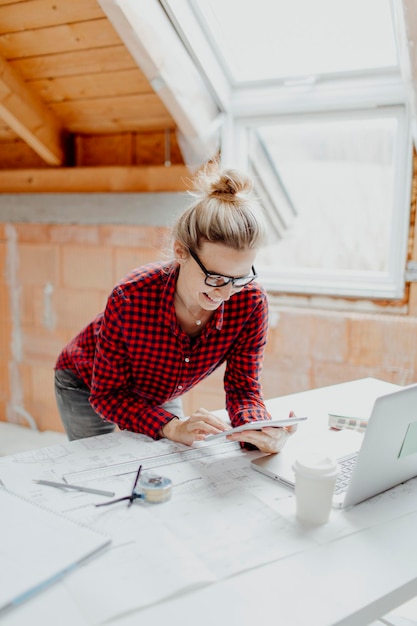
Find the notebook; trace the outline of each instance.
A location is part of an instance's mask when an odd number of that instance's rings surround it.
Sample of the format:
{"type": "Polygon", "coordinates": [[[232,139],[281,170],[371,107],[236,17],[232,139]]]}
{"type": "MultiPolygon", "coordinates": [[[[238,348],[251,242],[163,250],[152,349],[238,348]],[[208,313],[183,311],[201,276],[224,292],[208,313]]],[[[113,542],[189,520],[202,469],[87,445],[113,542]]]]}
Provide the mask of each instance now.
{"type": "Polygon", "coordinates": [[[0,532],[0,580],[0,618],[4,611],[9,610],[56,580],[110,543],[110,538],[59,514],[44,508],[4,488],[0,488],[0,532]]]}
{"type": "MultiPolygon", "coordinates": [[[[351,466],[350,478],[346,482],[346,487],[341,490],[336,486],[333,504],[337,507],[350,507],[416,476],[417,476],[417,383],[381,397],[376,399],[363,436],[352,431],[344,430],[331,434],[336,445],[333,451],[341,467],[340,478],[343,477],[343,464],[350,462],[351,466]],[[348,452],[345,443],[356,444],[356,450],[353,446],[348,452]],[[342,450],[345,446],[343,457],[336,453],[336,448],[342,450]]],[[[294,474],[291,466],[301,449],[316,449],[321,442],[319,437],[314,437],[301,440],[299,446],[295,435],[291,446],[285,447],[281,453],[257,458],[251,462],[251,467],[288,486],[294,487],[294,474]]]]}

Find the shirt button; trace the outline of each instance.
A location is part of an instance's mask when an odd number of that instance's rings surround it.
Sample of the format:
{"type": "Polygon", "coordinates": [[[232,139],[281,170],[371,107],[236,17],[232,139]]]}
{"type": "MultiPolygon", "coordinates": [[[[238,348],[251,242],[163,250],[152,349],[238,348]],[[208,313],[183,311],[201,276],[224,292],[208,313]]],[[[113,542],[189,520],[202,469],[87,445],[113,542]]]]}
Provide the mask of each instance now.
{"type": "Polygon", "coordinates": [[[184,387],[182,385],[178,385],[177,389],[178,387],[178,390],[180,390],[184,387]]]}
{"type": "Polygon", "coordinates": [[[189,363],[190,359],[187,357],[184,359],[186,363],[189,363]]]}

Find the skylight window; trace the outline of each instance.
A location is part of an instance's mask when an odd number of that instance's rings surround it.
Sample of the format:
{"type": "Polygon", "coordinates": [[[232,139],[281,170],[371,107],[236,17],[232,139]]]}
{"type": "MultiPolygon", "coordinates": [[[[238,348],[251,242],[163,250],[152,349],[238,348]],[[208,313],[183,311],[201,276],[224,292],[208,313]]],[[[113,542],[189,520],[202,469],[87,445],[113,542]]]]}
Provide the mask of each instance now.
{"type": "Polygon", "coordinates": [[[185,160],[194,169],[219,150],[223,166],[240,168],[253,174],[257,194],[268,218],[270,237],[269,246],[260,252],[257,268],[266,287],[274,294],[330,295],[356,299],[400,299],[404,297],[410,208],[412,147],[410,125],[409,69],[404,54],[407,42],[402,2],[383,0],[205,0],[101,0],[132,53],[176,120],[181,140],[197,158],[185,160]],[[127,20],[127,30],[120,26],[127,20]]]}

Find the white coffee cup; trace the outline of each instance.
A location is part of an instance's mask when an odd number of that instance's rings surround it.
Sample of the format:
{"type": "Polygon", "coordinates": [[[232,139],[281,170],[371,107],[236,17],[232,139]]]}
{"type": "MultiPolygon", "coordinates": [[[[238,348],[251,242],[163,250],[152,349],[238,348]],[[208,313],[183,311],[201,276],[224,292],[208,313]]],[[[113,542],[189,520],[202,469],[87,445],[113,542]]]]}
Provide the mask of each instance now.
{"type": "Polygon", "coordinates": [[[308,524],[323,524],[327,522],[329,518],[332,504],[332,499],[339,468],[337,461],[330,456],[322,453],[314,452],[306,452],[297,458],[293,465],[293,469],[295,474],[295,485],[296,515],[299,521],[308,524]]]}

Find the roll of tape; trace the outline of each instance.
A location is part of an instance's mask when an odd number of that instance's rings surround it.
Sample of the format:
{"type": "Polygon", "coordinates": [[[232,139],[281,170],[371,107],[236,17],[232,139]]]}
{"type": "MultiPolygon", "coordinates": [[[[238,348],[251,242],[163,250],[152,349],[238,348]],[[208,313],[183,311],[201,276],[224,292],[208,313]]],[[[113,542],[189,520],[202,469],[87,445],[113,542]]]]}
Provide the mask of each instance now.
{"type": "Polygon", "coordinates": [[[157,475],[144,474],[141,478],[137,486],[135,493],[143,498],[144,501],[151,503],[160,503],[165,502],[171,498],[172,492],[172,482],[169,478],[157,475]]]}

